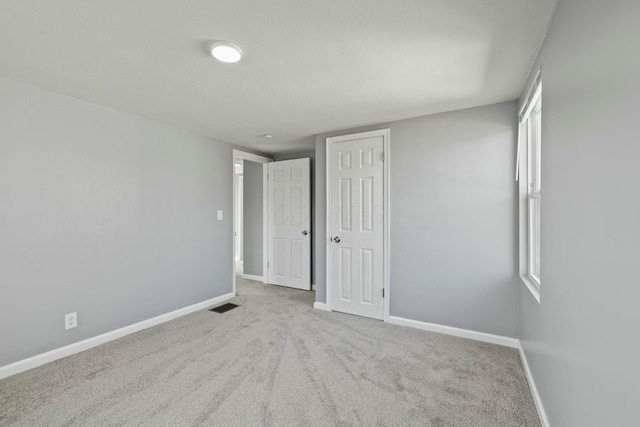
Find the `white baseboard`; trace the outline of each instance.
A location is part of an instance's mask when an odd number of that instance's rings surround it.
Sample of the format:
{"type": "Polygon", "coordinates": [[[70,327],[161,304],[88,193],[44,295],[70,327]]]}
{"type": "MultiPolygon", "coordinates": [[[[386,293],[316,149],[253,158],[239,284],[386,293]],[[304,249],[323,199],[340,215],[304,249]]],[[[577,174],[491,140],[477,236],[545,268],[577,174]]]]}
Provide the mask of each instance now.
{"type": "Polygon", "coordinates": [[[315,284],[311,284],[311,290],[314,291],[315,291],[315,284]]]}
{"type": "Polygon", "coordinates": [[[524,370],[530,389],[538,414],[542,427],[551,427],[547,417],[541,398],[539,394],[536,386],[529,366],[521,343],[519,340],[517,346],[524,370]]]}
{"type": "Polygon", "coordinates": [[[326,303],[316,302],[314,302],[314,306],[313,304],[314,309],[322,310],[325,311],[329,311],[327,307],[326,303]]]}
{"type": "Polygon", "coordinates": [[[242,277],[245,279],[255,281],[263,282],[263,276],[250,275],[246,274],[242,274],[242,277]]]}
{"type": "Polygon", "coordinates": [[[160,324],[232,299],[235,295],[232,292],[224,295],[198,303],[164,314],[127,326],[56,349],[22,360],[0,367],[0,379],[2,379],[57,360],[89,349],[120,338],[125,336],[160,324]]]}
{"type": "Polygon", "coordinates": [[[388,323],[415,328],[464,338],[505,346],[513,348],[517,348],[519,339],[469,330],[453,327],[437,324],[418,321],[403,318],[390,315],[388,323]]]}

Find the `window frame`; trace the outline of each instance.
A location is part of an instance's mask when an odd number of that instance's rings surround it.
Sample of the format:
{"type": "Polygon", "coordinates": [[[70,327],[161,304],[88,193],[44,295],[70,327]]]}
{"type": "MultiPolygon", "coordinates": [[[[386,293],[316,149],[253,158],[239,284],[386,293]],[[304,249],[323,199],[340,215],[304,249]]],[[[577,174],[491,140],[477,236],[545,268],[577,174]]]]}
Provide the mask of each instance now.
{"type": "Polygon", "coordinates": [[[536,299],[540,303],[541,280],[540,267],[541,238],[540,233],[541,205],[542,121],[542,84],[540,72],[538,73],[531,87],[527,100],[523,105],[519,116],[518,153],[516,179],[520,181],[519,189],[520,205],[520,277],[536,299]]]}
{"type": "Polygon", "coordinates": [[[528,222],[527,226],[528,232],[528,275],[540,288],[540,210],[541,188],[541,140],[540,136],[541,112],[541,101],[539,96],[533,109],[527,120],[528,134],[527,140],[528,174],[527,186],[528,190],[528,222]]]}

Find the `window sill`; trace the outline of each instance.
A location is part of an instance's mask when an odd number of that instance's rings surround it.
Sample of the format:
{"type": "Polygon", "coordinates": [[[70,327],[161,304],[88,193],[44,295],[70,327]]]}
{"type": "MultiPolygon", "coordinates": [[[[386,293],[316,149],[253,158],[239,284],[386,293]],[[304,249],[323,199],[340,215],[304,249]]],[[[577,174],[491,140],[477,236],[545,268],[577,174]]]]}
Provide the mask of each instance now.
{"type": "Polygon", "coordinates": [[[540,303],[540,290],[538,286],[536,284],[531,278],[521,275],[520,278],[522,281],[527,287],[531,293],[538,303],[540,303]]]}

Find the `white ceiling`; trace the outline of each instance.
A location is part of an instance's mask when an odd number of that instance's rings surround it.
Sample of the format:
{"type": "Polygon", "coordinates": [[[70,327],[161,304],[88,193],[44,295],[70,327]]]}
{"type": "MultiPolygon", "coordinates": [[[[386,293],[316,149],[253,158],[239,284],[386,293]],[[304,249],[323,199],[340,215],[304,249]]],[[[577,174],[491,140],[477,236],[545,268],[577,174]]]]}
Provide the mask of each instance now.
{"type": "Polygon", "coordinates": [[[557,0],[97,0],[0,0],[0,75],[111,108],[270,153],[311,148],[308,136],[323,132],[517,99],[557,0]],[[238,64],[226,64],[215,61],[205,49],[212,40],[230,40],[242,46],[246,57],[238,64]],[[272,140],[260,137],[266,133],[274,134],[272,140]]]}

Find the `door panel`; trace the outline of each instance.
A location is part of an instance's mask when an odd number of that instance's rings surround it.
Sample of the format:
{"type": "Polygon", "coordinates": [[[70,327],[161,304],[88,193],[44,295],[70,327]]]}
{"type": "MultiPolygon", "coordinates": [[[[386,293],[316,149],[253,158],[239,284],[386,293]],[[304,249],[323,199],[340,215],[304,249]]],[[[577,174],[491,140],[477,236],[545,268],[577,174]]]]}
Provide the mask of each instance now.
{"type": "Polygon", "coordinates": [[[360,254],[361,279],[362,285],[362,295],[361,300],[363,304],[373,304],[374,300],[373,293],[374,295],[374,271],[373,264],[374,252],[370,249],[361,249],[360,254]]]}
{"type": "Polygon", "coordinates": [[[269,247],[268,262],[268,283],[301,289],[310,290],[310,244],[311,240],[310,227],[310,179],[309,158],[284,161],[273,162],[268,165],[269,224],[268,229],[268,243],[269,247]]]}
{"type": "Polygon", "coordinates": [[[333,143],[330,148],[329,207],[329,234],[332,239],[329,243],[329,260],[331,264],[329,282],[331,289],[331,304],[333,310],[379,319],[384,318],[384,301],[383,297],[384,275],[384,190],[383,185],[384,169],[383,162],[384,140],[382,135],[333,143]]]}

